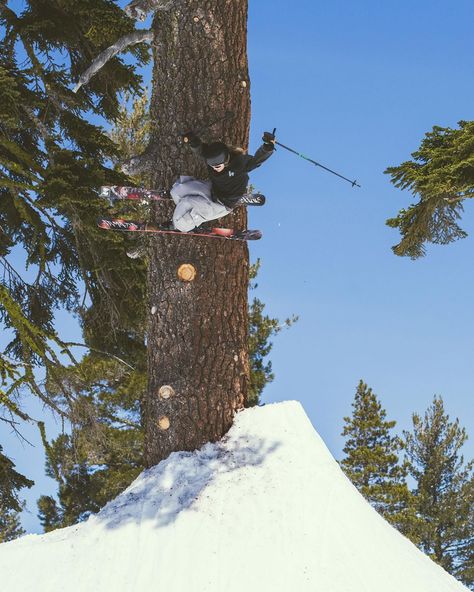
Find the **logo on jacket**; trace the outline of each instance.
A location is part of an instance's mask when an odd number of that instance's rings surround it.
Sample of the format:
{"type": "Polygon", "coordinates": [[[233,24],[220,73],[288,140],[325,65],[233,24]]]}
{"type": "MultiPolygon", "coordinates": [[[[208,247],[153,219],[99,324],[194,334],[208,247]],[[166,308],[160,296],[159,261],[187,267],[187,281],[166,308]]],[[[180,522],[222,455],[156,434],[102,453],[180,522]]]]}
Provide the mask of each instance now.
{"type": "Polygon", "coordinates": [[[235,172],[231,170],[228,171],[228,176],[233,177],[235,174],[235,172]]]}

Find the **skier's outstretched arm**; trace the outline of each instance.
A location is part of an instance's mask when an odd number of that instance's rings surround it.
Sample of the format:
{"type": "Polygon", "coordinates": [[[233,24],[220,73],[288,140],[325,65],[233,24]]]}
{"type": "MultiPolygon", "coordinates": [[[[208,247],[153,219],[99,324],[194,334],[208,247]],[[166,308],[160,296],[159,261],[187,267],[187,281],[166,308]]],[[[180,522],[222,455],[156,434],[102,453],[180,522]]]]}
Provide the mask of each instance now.
{"type": "Polygon", "coordinates": [[[272,155],[275,149],[275,134],[268,132],[264,132],[262,139],[264,143],[259,147],[254,156],[250,156],[246,166],[246,170],[249,171],[256,169],[272,155]]]}

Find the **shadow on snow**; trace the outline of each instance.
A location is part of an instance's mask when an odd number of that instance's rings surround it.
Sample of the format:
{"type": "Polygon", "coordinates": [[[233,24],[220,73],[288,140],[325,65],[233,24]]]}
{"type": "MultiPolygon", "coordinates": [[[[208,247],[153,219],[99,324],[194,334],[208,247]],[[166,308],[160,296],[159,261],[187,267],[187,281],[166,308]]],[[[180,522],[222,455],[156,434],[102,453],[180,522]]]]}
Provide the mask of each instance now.
{"type": "Polygon", "coordinates": [[[132,522],[138,523],[151,520],[156,522],[156,527],[164,527],[176,520],[181,512],[198,508],[203,492],[209,484],[220,475],[238,470],[262,465],[265,459],[281,445],[277,442],[269,443],[258,437],[243,436],[231,441],[225,438],[216,444],[207,444],[198,451],[173,453],[165,460],[154,467],[144,471],[128,489],[107,505],[91,519],[109,528],[115,529],[132,522]]]}

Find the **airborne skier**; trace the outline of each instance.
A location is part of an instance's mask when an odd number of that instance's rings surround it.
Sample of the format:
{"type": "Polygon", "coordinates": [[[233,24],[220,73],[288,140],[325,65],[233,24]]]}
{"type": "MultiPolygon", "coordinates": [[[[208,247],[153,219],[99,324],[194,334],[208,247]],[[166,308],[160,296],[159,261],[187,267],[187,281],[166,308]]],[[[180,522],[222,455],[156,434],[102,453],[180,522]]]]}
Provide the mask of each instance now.
{"type": "MultiPolygon", "coordinates": [[[[141,198],[160,200],[171,197],[176,206],[171,223],[165,226],[158,226],[144,222],[119,219],[102,218],[98,219],[98,226],[104,229],[137,232],[145,232],[171,234],[187,233],[204,237],[218,237],[236,240],[258,240],[263,235],[259,230],[209,229],[200,228],[202,223],[226,216],[237,206],[249,204],[260,205],[266,201],[262,194],[246,194],[249,177],[248,173],[258,167],[274,153],[275,141],[275,131],[263,133],[263,144],[254,155],[245,154],[242,150],[229,146],[222,142],[203,143],[196,133],[189,132],[183,137],[196,155],[205,159],[208,166],[209,180],[200,180],[190,176],[180,176],[169,192],[165,190],[148,190],[125,187],[101,187],[101,195],[114,199],[141,198]]],[[[137,254],[133,250],[128,256],[135,258],[137,254]]]]}
{"type": "Polygon", "coordinates": [[[248,173],[258,167],[272,155],[275,147],[275,134],[270,132],[264,132],[262,139],[263,143],[254,156],[245,153],[241,150],[229,146],[222,142],[203,143],[199,137],[193,132],[189,132],[183,137],[196,155],[205,159],[208,167],[209,180],[199,180],[189,176],[180,176],[171,189],[170,194],[176,206],[173,216],[173,227],[182,232],[188,232],[199,226],[204,222],[220,218],[230,213],[246,192],[249,179],[248,173]]]}

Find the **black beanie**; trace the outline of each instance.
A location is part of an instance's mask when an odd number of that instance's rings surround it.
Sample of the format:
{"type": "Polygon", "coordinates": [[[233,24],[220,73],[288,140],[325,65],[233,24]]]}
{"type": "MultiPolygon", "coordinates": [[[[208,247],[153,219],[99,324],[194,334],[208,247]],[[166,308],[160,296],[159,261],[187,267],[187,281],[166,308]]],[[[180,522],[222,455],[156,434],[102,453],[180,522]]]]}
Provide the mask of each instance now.
{"type": "Polygon", "coordinates": [[[226,162],[229,156],[229,150],[227,146],[222,142],[212,142],[214,143],[203,145],[202,153],[206,161],[209,166],[217,166],[226,162]]]}

